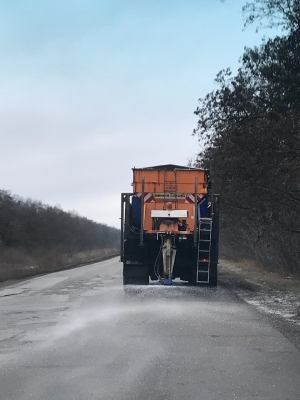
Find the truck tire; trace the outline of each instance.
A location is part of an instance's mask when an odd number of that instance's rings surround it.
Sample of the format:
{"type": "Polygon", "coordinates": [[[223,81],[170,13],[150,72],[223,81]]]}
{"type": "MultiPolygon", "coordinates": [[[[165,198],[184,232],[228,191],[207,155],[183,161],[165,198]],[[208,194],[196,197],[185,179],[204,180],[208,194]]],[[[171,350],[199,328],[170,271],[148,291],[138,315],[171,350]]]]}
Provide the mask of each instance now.
{"type": "Polygon", "coordinates": [[[197,285],[196,280],[196,276],[191,276],[189,280],[188,281],[189,286],[195,286],[197,285]]]}
{"type": "Polygon", "coordinates": [[[214,287],[216,287],[218,283],[218,270],[217,263],[212,263],[210,267],[210,273],[209,286],[214,287]]]}
{"type": "Polygon", "coordinates": [[[123,285],[148,285],[149,283],[149,277],[137,277],[127,276],[123,276],[123,285]]]}
{"type": "Polygon", "coordinates": [[[146,266],[140,265],[130,265],[127,264],[123,266],[123,285],[148,285],[149,283],[149,274],[148,269],[146,266]]]}

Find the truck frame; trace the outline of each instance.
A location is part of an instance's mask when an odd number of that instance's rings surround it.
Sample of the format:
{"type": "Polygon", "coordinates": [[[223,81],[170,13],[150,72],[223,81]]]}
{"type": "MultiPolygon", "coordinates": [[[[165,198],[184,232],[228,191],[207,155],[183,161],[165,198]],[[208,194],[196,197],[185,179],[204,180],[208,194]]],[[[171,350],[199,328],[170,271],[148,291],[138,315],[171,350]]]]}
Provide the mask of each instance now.
{"type": "Polygon", "coordinates": [[[123,285],[149,285],[149,279],[165,284],[171,284],[172,280],[176,278],[186,281],[191,285],[205,285],[216,286],[218,278],[219,208],[219,196],[212,193],[209,170],[168,164],[144,168],[133,168],[133,192],[121,194],[121,260],[123,264],[123,285]]]}

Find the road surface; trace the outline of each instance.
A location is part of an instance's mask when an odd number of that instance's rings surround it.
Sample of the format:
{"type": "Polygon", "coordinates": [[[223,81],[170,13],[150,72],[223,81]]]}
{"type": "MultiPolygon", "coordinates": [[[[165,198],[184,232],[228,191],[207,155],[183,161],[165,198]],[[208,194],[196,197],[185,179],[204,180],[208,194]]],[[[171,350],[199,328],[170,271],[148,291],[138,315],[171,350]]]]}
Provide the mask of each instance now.
{"type": "Polygon", "coordinates": [[[299,350],[284,336],[270,325],[263,315],[236,297],[233,292],[221,284],[217,289],[180,287],[141,287],[123,292],[121,263],[116,258],[99,263],[0,286],[0,400],[63,400],[70,399],[159,400],[184,399],[223,400],[300,400],[300,369],[299,350]]]}

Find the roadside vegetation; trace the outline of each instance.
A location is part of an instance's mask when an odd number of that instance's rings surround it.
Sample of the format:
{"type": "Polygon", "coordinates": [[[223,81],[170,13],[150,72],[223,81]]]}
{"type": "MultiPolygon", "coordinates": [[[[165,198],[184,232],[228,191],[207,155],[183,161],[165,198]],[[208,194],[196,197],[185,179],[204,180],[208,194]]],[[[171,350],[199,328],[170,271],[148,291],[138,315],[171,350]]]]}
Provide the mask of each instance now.
{"type": "Polygon", "coordinates": [[[210,169],[215,192],[221,192],[221,245],[222,255],[237,259],[246,258],[256,261],[265,268],[296,275],[300,275],[300,27],[300,0],[256,0],[248,3],[243,9],[246,19],[245,26],[258,23],[258,30],[262,27],[276,28],[280,34],[274,38],[264,40],[260,47],[246,48],[242,56],[238,72],[234,75],[229,68],[223,70],[215,77],[218,88],[201,99],[195,113],[199,119],[194,133],[199,135],[199,140],[205,147],[193,164],[210,169]]]}
{"type": "Polygon", "coordinates": [[[103,259],[118,252],[119,230],[87,219],[78,215],[74,212],[66,212],[57,207],[50,206],[29,199],[25,200],[19,196],[15,196],[4,190],[0,190],[0,281],[19,278],[25,276],[52,271],[76,265],[103,259]]]}

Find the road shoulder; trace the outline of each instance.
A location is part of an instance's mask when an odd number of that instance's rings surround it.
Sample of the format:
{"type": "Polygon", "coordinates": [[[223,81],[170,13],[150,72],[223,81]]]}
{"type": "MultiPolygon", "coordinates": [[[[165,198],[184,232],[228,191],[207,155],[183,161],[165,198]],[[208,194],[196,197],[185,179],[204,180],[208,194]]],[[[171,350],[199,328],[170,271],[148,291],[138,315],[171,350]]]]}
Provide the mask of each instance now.
{"type": "Polygon", "coordinates": [[[238,297],[255,308],[259,312],[264,314],[272,325],[287,337],[300,349],[300,280],[291,277],[286,275],[264,270],[249,260],[231,261],[227,259],[221,259],[219,266],[219,280],[220,284],[225,286],[233,292],[238,297]]]}

